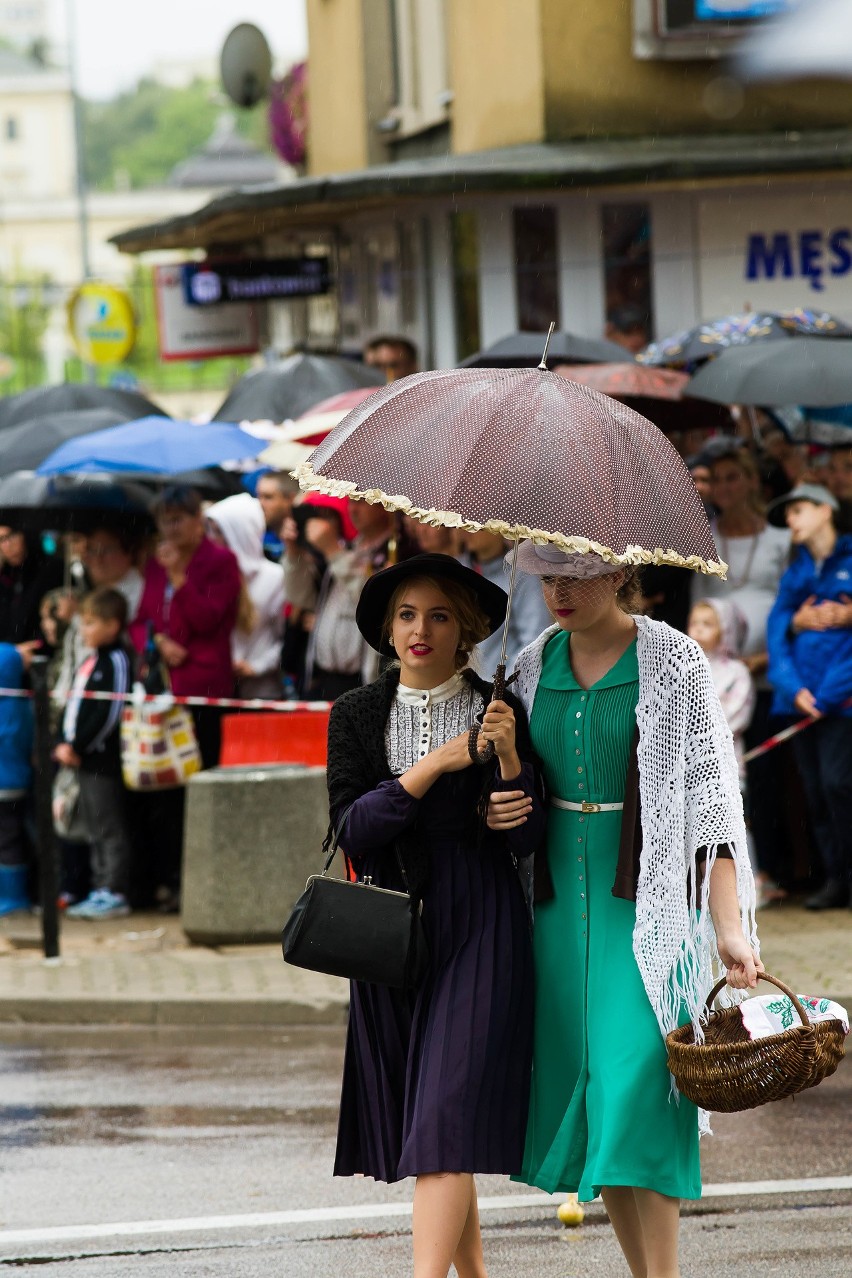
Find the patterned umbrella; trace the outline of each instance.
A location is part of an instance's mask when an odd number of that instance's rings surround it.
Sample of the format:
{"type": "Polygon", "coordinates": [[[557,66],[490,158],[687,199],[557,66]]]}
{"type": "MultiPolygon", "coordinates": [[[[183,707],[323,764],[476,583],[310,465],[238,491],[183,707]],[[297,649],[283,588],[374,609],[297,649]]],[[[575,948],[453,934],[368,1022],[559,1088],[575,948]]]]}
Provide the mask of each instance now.
{"type": "Polygon", "coordinates": [[[475,529],[483,527],[509,538],[551,542],[569,553],[596,553],[612,564],[669,563],[720,576],[724,574],[701,502],[680,456],[662,433],[645,418],[613,399],[543,369],[459,369],[418,373],[387,385],[347,416],[295,471],[304,488],[376,502],[428,524],[475,529]]]}
{"type": "MultiPolygon", "coordinates": [[[[348,415],[295,471],[303,488],[370,501],[430,525],[490,530],[515,541],[502,655],[494,676],[494,697],[500,699],[505,688],[505,654],[519,540],[547,541],[572,554],[594,553],[613,564],[665,563],[684,566],[709,574],[724,576],[701,500],[677,451],[653,424],[618,401],[546,370],[544,356],[540,369],[463,369],[418,373],[389,384],[348,415]]],[[[479,752],[475,724],[468,740],[472,759],[484,764],[493,754],[493,746],[479,752]]]]}
{"type": "Polygon", "coordinates": [[[779,312],[757,312],[729,316],[705,322],[693,328],[651,344],[636,356],[637,362],[644,365],[675,368],[691,368],[713,357],[725,348],[806,336],[813,337],[852,337],[852,328],[843,321],[827,313],[799,309],[779,312]]]}

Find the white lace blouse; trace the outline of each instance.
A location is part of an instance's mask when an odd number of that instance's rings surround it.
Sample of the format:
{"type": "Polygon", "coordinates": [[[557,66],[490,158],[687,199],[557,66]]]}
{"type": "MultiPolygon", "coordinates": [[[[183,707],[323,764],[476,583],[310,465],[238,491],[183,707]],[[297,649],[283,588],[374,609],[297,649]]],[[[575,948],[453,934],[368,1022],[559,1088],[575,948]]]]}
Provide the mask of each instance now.
{"type": "Polygon", "coordinates": [[[484,707],[483,698],[459,672],[434,689],[415,689],[399,684],[385,729],[385,747],[390,770],[396,776],[401,775],[430,752],[467,729],[484,707]]]}

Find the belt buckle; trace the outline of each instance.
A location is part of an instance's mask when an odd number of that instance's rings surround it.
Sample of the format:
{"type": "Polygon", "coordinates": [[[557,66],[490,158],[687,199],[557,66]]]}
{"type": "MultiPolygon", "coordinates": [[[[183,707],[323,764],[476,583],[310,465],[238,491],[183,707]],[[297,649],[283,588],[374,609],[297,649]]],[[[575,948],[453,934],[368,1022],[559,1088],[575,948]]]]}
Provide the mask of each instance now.
{"type": "Polygon", "coordinates": [[[583,800],[581,806],[581,810],[584,814],[597,813],[601,810],[600,804],[587,801],[588,800],[583,800]]]}

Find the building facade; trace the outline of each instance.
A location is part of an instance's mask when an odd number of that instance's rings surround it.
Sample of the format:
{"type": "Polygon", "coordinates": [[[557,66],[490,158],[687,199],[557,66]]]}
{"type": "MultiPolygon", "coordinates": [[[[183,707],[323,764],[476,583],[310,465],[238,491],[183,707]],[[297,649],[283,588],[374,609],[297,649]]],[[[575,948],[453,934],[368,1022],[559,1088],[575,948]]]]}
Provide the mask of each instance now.
{"type": "Polygon", "coordinates": [[[127,252],[203,245],[210,251],[252,255],[321,254],[332,258],[336,285],[332,297],[270,304],[270,335],[281,350],[294,341],[356,353],[371,335],[392,330],[417,342],[427,366],[447,366],[515,330],[542,331],[549,323],[584,336],[601,336],[609,315],[626,305],[643,313],[649,337],[675,331],[705,317],[762,306],[813,306],[852,319],[852,86],[822,83],[745,88],[729,76],[724,57],[740,27],[713,17],[713,0],[600,0],[594,5],[568,5],[553,0],[309,0],[310,136],[308,174],[291,187],[257,194],[235,192],[182,219],[164,220],[117,238],[127,252]]]}

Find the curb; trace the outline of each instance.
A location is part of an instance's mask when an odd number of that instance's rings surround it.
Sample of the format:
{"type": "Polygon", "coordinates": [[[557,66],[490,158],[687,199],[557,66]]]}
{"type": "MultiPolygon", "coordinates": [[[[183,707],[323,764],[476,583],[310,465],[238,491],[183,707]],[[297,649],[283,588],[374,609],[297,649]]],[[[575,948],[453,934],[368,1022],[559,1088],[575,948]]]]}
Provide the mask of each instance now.
{"type": "Polygon", "coordinates": [[[0,1005],[0,1025],[12,1024],[189,1026],[198,1027],[309,1025],[345,1025],[349,998],[308,1003],[268,999],[178,998],[148,999],[76,998],[55,999],[35,996],[31,998],[5,998],[0,1005]]]}

